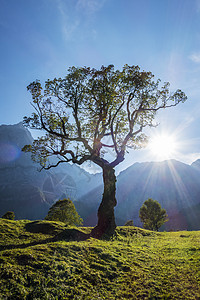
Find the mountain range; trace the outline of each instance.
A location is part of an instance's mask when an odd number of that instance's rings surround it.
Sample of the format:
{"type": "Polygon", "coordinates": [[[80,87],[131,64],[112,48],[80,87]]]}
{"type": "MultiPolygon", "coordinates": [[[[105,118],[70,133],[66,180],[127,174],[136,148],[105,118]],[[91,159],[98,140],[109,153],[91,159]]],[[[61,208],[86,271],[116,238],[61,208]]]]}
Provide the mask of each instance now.
{"type": "Polygon", "coordinates": [[[21,149],[25,144],[30,144],[34,141],[30,132],[21,123],[14,125],[1,125],[0,128],[0,216],[9,210],[14,211],[16,219],[21,219],[26,218],[30,220],[44,218],[48,211],[50,206],[57,200],[65,197],[69,197],[74,200],[79,198],[96,186],[102,181],[100,173],[94,176],[77,166],[68,164],[58,166],[47,171],[46,170],[38,171],[42,168],[32,161],[30,154],[22,152],[21,149]]]}
{"type": "MultiPolygon", "coordinates": [[[[26,144],[31,144],[33,140],[30,132],[21,123],[14,125],[0,125],[0,216],[9,210],[14,211],[17,219],[43,219],[46,215],[50,206],[57,200],[65,197],[69,197],[73,200],[78,212],[84,220],[84,225],[89,226],[94,226],[97,221],[97,210],[100,203],[103,191],[102,174],[91,174],[78,166],[69,164],[60,164],[57,168],[53,168],[47,171],[43,170],[39,172],[39,166],[31,160],[30,154],[21,152],[21,148],[26,144]]],[[[145,200],[152,198],[158,201],[167,211],[169,218],[163,229],[168,230],[200,230],[200,159],[190,165],[174,160],[169,160],[161,162],[152,162],[136,163],[120,173],[117,177],[117,185],[116,196],[118,203],[115,209],[116,221],[118,225],[123,225],[127,220],[132,219],[135,225],[141,226],[139,218],[139,210],[145,200]]]]}

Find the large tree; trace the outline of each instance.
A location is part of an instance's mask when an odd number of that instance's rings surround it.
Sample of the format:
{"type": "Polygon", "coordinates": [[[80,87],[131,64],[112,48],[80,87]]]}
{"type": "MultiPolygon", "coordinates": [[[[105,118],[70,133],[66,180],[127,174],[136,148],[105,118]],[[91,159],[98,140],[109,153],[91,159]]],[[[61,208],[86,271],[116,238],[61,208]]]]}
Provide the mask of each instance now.
{"type": "Polygon", "coordinates": [[[98,223],[91,233],[98,238],[104,234],[112,234],[116,227],[114,212],[114,208],[117,202],[115,197],[116,185],[115,167],[124,160],[127,148],[137,149],[144,146],[147,140],[146,135],[142,132],[145,127],[155,126],[154,120],[157,112],[161,109],[175,106],[186,100],[186,96],[180,89],[171,94],[169,90],[169,83],[165,83],[160,87],[160,80],[154,80],[154,75],[150,72],[141,71],[139,67],[125,65],[122,70],[115,70],[113,64],[106,67],[102,66],[99,70],[86,67],[69,67],[66,77],[46,81],[43,89],[40,81],[36,80],[27,87],[32,95],[34,111],[31,117],[24,117],[24,123],[30,128],[45,130],[46,135],[35,140],[32,145],[25,146],[23,150],[32,153],[33,159],[41,164],[43,169],[48,169],[61,163],[70,162],[80,165],[89,160],[103,169],[104,190],[102,200],[98,210],[98,223]],[[112,155],[105,155],[108,149],[112,150],[112,155]],[[51,157],[56,157],[57,161],[52,160],[51,157]]]}

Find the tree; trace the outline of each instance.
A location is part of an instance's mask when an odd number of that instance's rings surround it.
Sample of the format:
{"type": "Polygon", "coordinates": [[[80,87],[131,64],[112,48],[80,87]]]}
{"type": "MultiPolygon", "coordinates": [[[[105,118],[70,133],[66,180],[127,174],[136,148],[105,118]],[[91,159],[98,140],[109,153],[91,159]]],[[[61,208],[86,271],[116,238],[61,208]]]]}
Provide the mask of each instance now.
{"type": "Polygon", "coordinates": [[[45,170],[65,162],[71,162],[80,165],[87,161],[90,161],[102,168],[104,185],[103,198],[98,210],[98,223],[91,233],[98,238],[104,234],[113,234],[116,227],[114,209],[117,203],[115,196],[116,184],[115,167],[123,161],[128,148],[137,149],[145,146],[148,137],[142,132],[145,127],[158,125],[153,121],[157,112],[161,109],[175,106],[186,100],[186,96],[180,89],[170,95],[169,82],[160,87],[160,80],[154,81],[154,75],[150,72],[140,71],[140,67],[125,65],[122,70],[115,70],[113,64],[106,67],[102,66],[99,70],[83,67],[69,67],[66,77],[46,81],[43,89],[41,84],[37,79],[26,88],[31,92],[35,111],[32,116],[24,118],[24,124],[30,128],[44,130],[46,135],[35,140],[32,145],[27,145],[22,149],[26,152],[31,152],[33,160],[40,163],[45,170]],[[52,163],[51,157],[56,157],[57,161],[52,163]],[[112,151],[112,155],[108,155],[108,150],[112,151]]]}
{"type": "Polygon", "coordinates": [[[58,200],[49,210],[48,214],[45,218],[45,220],[54,221],[60,221],[65,223],[68,225],[82,225],[82,220],[78,214],[73,203],[70,199],[64,199],[62,200],[58,200]]]}
{"type": "Polygon", "coordinates": [[[166,221],[168,221],[167,218],[166,210],[161,208],[161,206],[158,201],[157,201],[150,198],[149,199],[145,201],[140,209],[139,216],[143,225],[144,228],[147,229],[155,231],[159,231],[158,230],[166,221]]]}
{"type": "Polygon", "coordinates": [[[133,221],[134,220],[129,220],[123,225],[126,226],[134,226],[133,221]]]}
{"type": "Polygon", "coordinates": [[[3,219],[14,220],[15,219],[15,215],[14,212],[10,211],[6,212],[2,217],[3,219]]]}

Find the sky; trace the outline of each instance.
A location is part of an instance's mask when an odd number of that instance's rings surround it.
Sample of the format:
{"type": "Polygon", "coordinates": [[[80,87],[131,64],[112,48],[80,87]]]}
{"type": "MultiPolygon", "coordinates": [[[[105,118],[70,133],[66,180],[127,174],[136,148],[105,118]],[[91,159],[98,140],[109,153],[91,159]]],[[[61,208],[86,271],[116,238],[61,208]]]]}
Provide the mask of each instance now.
{"type": "MultiPolygon", "coordinates": [[[[30,104],[31,97],[26,88],[29,83],[37,79],[44,81],[49,78],[65,76],[67,69],[71,66],[88,66],[97,68],[111,64],[120,69],[124,64],[139,65],[142,70],[150,71],[163,82],[170,81],[172,92],[178,89],[183,90],[188,97],[187,102],[179,105],[175,108],[166,110],[158,115],[159,126],[148,132],[151,137],[165,133],[169,136],[173,136],[177,148],[170,157],[190,164],[200,157],[200,4],[200,0],[61,0],[0,0],[0,124],[15,124],[21,122],[24,116],[29,116],[33,110],[30,104]]],[[[162,159],[147,149],[130,152],[125,161],[119,168],[124,168],[137,161],[149,161],[162,159]]]]}

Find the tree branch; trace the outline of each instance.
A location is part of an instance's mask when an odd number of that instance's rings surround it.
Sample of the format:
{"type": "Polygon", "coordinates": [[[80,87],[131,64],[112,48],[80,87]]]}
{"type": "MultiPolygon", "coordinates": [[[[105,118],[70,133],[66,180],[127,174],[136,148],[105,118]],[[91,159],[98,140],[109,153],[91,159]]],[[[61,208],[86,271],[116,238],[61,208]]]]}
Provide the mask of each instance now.
{"type": "Polygon", "coordinates": [[[104,147],[114,148],[116,146],[112,145],[107,145],[103,143],[100,144],[104,147]]]}
{"type": "Polygon", "coordinates": [[[56,167],[61,163],[66,162],[64,163],[71,161],[70,159],[69,161],[63,160],[59,160],[56,164],[52,164],[46,167],[44,165],[40,170],[41,172],[44,168],[44,170],[48,170],[52,168],[56,167]]]}
{"type": "Polygon", "coordinates": [[[123,106],[125,101],[124,100],[124,95],[122,101],[122,102],[121,104],[115,113],[112,119],[111,124],[111,135],[115,150],[115,151],[118,156],[119,151],[118,153],[118,149],[116,139],[116,134],[114,137],[114,132],[113,127],[114,121],[117,115],[123,106]]]}

